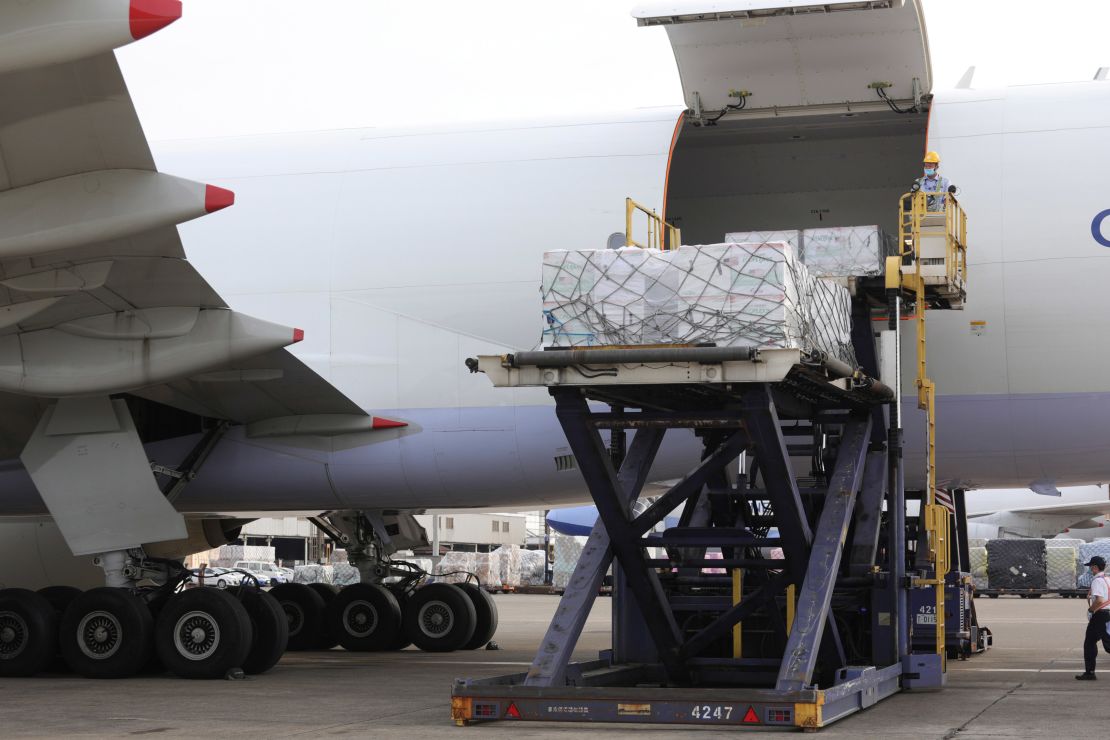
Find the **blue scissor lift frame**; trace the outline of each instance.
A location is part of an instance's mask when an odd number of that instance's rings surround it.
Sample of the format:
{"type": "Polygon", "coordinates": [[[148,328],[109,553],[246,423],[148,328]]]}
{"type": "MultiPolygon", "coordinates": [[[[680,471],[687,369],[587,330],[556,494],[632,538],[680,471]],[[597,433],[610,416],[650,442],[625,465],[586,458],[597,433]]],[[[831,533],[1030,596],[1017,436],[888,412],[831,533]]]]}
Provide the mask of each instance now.
{"type": "Polygon", "coordinates": [[[862,370],[795,351],[705,347],[556,350],[482,358],[476,368],[490,373],[497,385],[545,385],[599,515],[529,671],[485,680],[458,679],[453,689],[453,716],[458,724],[499,719],[792,726],[815,730],[905,688],[939,688],[943,683],[943,655],[911,653],[907,561],[901,439],[893,390],[880,382],[870,308],[858,301],[853,312],[855,352],[862,370]],[[634,517],[632,513],[666,433],[679,429],[695,429],[705,448],[699,463],[634,517]],[[594,661],[573,664],[571,657],[604,576],[613,565],[613,647],[594,661]],[[801,483],[795,473],[801,458],[824,473],[801,483]],[[681,504],[679,525],[657,533],[657,525],[681,504]],[[782,560],[764,556],[774,547],[782,547],[782,560]],[[707,559],[709,548],[720,549],[722,559],[707,559]]]}

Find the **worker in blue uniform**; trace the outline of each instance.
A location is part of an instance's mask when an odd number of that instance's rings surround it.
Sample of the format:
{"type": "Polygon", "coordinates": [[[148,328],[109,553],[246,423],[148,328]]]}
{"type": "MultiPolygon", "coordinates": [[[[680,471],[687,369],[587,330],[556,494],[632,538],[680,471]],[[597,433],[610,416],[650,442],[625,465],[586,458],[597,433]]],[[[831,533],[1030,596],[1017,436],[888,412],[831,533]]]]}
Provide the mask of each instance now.
{"type": "Polygon", "coordinates": [[[927,211],[932,212],[943,212],[945,207],[945,193],[950,192],[950,181],[939,174],[940,159],[938,153],[934,151],[928,151],[923,160],[923,176],[916,180],[914,190],[919,190],[931,193],[941,193],[941,195],[929,196],[927,200],[927,211]]]}

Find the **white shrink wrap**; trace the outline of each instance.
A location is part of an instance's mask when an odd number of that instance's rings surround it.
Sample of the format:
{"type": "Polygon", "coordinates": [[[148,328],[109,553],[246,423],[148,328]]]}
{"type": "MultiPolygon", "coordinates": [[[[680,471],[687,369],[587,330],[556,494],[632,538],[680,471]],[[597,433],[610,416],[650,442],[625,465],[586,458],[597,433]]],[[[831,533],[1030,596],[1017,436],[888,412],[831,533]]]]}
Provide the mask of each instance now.
{"type": "Polygon", "coordinates": [[[1079,559],[1077,585],[1081,588],[1090,588],[1092,576],[1089,567],[1082,565],[1086,563],[1094,556],[1101,556],[1110,564],[1110,538],[1100,538],[1088,543],[1083,543],[1079,549],[1079,559]]]}
{"type": "Polygon", "coordinates": [[[753,231],[731,232],[725,235],[724,242],[738,244],[759,244],[777,242],[784,242],[790,245],[796,254],[803,255],[802,230],[769,230],[767,231],[753,231]]]}
{"type": "Polygon", "coordinates": [[[553,536],[554,546],[554,559],[552,571],[553,584],[556,589],[565,589],[576,566],[587,538],[557,534],[553,536]]]}
{"type": "Polygon", "coordinates": [[[850,296],[843,286],[811,277],[788,242],[764,243],[685,246],[669,251],[634,248],[611,250],[553,251],[545,253],[542,284],[545,346],[580,346],[670,344],[704,344],[798,349],[823,352],[854,365],[850,337],[850,296]]]}
{"type": "Polygon", "coordinates": [[[514,587],[521,584],[521,561],[522,551],[518,545],[502,545],[490,553],[491,563],[491,568],[497,572],[502,587],[514,587]]]}
{"type": "Polygon", "coordinates": [[[520,585],[527,586],[541,586],[545,584],[546,554],[545,550],[521,550],[520,585]]]}
{"type": "Polygon", "coordinates": [[[896,240],[885,233],[879,226],[866,226],[829,227],[807,229],[802,232],[802,260],[813,275],[819,277],[877,276],[885,272],[885,256],[896,254],[896,240]]]}
{"type": "Polygon", "coordinates": [[[356,584],[360,582],[360,575],[357,569],[348,563],[334,563],[333,567],[333,585],[340,587],[356,584]]]}
{"type": "Polygon", "coordinates": [[[477,566],[477,553],[456,551],[448,551],[434,568],[435,582],[462,583],[467,581],[469,574],[476,574],[477,566]]]}
{"type": "Polygon", "coordinates": [[[986,590],[988,586],[987,569],[987,551],[985,546],[971,546],[968,551],[969,553],[969,561],[974,588],[978,591],[986,590]]]}
{"type": "Polygon", "coordinates": [[[294,583],[301,583],[305,584],[318,583],[332,584],[334,581],[334,570],[333,566],[314,565],[304,565],[294,567],[294,583]]]}
{"type": "Polygon", "coordinates": [[[1047,588],[1051,590],[1074,589],[1077,581],[1077,549],[1069,545],[1061,546],[1054,545],[1054,541],[1049,540],[1046,547],[1047,588]]]}
{"type": "Polygon", "coordinates": [[[501,588],[502,584],[500,576],[500,566],[497,558],[493,558],[492,553],[475,553],[475,560],[474,573],[478,580],[479,585],[489,590],[496,590],[501,588]]]}

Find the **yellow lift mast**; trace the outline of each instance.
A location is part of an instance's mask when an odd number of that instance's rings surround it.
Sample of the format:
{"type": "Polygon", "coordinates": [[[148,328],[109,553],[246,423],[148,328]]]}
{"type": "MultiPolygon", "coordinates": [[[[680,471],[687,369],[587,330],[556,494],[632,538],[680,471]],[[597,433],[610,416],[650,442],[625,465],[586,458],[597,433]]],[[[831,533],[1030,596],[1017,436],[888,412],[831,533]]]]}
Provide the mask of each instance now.
{"type": "Polygon", "coordinates": [[[926,318],[928,309],[962,310],[966,296],[967,266],[966,237],[966,216],[954,193],[933,193],[918,191],[901,196],[899,210],[899,235],[900,255],[887,258],[886,266],[886,288],[912,298],[917,328],[916,344],[918,408],[926,411],[926,493],[920,517],[927,536],[928,558],[934,569],[932,578],[915,580],[916,586],[934,586],[936,595],[936,650],[943,660],[945,653],[945,578],[949,570],[949,510],[937,503],[936,444],[936,386],[927,376],[927,347],[926,318]]]}

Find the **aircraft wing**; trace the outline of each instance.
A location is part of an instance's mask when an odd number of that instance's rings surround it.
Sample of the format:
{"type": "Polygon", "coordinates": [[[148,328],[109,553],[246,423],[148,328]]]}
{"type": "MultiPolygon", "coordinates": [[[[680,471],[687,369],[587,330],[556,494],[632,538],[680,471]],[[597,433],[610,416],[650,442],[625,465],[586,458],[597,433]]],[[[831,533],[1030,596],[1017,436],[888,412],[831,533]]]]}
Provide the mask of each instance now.
{"type": "Polygon", "coordinates": [[[234,204],[231,191],[158,173],[113,49],[160,29],[180,16],[180,3],[144,0],[47,0],[35,3],[7,3],[0,6],[0,225],[0,412],[7,419],[0,443],[5,449],[24,441],[45,398],[130,393],[196,413],[243,423],[304,414],[365,415],[355,404],[283,348],[301,339],[304,333],[234,312],[187,260],[176,225],[234,204]]]}
{"type": "MultiPolygon", "coordinates": [[[[1102,501],[1040,506],[1004,510],[1008,513],[1035,516],[1049,516],[1065,518],[1074,517],[1075,522],[1085,521],[1087,519],[1100,516],[1110,516],[1110,500],[1102,501]]],[[[972,519],[992,515],[990,513],[968,515],[972,519]]]]}

